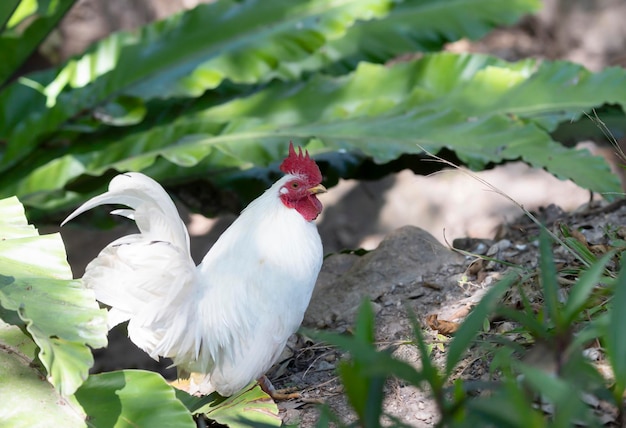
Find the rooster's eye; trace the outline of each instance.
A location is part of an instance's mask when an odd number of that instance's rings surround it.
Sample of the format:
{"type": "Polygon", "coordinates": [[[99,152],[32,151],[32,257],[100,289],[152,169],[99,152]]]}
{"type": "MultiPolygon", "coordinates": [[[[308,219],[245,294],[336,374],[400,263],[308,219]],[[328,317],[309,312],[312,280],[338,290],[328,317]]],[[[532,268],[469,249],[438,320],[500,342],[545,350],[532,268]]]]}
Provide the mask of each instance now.
{"type": "Polygon", "coordinates": [[[292,182],[291,184],[291,188],[293,189],[297,189],[299,187],[299,183],[297,182],[292,182]]]}

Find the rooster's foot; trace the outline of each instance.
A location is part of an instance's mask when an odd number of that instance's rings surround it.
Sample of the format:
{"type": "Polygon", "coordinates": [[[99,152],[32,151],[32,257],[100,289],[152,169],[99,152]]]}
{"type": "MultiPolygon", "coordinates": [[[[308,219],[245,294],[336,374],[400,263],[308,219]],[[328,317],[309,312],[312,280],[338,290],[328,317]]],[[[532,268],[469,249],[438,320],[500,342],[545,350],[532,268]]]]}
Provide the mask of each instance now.
{"type": "Polygon", "coordinates": [[[275,401],[283,401],[293,399],[297,399],[301,397],[300,392],[293,392],[296,388],[291,388],[276,390],[272,383],[266,376],[262,376],[262,377],[258,379],[258,382],[264,392],[265,392],[275,401]]]}

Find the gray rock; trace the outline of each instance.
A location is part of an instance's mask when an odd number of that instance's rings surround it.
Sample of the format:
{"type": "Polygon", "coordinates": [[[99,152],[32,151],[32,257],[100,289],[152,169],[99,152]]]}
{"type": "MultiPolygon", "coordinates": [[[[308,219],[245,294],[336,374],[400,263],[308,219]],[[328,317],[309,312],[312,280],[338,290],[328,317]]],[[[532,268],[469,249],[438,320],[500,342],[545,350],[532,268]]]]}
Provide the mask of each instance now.
{"type": "Polygon", "coordinates": [[[381,243],[378,248],[361,257],[349,254],[337,254],[326,257],[308,310],[305,316],[304,325],[318,328],[329,327],[341,322],[352,322],[355,313],[362,299],[366,297],[373,301],[380,299],[384,302],[383,296],[394,291],[397,286],[408,287],[407,295],[420,295],[419,290],[412,291],[409,289],[421,287],[424,281],[442,286],[441,282],[449,281],[452,265],[457,266],[464,263],[464,257],[446,248],[427,232],[415,226],[405,226],[389,234],[381,243]]]}

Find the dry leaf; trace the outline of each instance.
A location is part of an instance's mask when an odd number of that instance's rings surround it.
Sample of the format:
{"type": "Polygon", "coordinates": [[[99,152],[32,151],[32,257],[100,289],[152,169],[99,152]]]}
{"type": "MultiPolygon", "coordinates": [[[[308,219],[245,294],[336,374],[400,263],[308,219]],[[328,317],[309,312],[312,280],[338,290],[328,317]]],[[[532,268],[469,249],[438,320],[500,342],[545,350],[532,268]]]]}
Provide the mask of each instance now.
{"type": "Polygon", "coordinates": [[[581,243],[587,247],[589,247],[588,241],[587,240],[585,236],[579,230],[573,229],[570,232],[571,236],[581,243]]]}
{"type": "Polygon", "coordinates": [[[470,264],[467,270],[468,274],[472,275],[476,275],[481,271],[483,270],[484,266],[484,260],[482,259],[477,259],[470,264]]]}
{"type": "Polygon", "coordinates": [[[602,244],[598,244],[596,245],[592,245],[589,247],[590,251],[596,255],[601,255],[605,254],[610,251],[610,247],[606,245],[602,244]]]}
{"type": "Polygon", "coordinates": [[[441,334],[446,336],[450,336],[454,334],[458,330],[460,323],[444,320],[439,320],[437,314],[431,314],[426,317],[426,323],[431,329],[436,330],[441,334]]]}

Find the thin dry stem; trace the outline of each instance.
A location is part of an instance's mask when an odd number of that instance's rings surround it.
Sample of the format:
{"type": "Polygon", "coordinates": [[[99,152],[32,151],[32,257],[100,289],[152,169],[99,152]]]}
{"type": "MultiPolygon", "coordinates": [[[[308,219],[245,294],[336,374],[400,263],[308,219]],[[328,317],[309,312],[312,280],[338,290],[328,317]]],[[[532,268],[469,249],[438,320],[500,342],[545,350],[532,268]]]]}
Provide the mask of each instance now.
{"type": "Polygon", "coordinates": [[[626,155],[620,146],[617,140],[606,125],[600,118],[597,113],[595,109],[592,109],[593,115],[592,117],[589,113],[584,113],[591,121],[595,123],[597,127],[601,130],[603,134],[611,143],[616,150],[618,156],[622,161],[626,163],[626,155]]]}
{"type": "Polygon", "coordinates": [[[439,162],[451,167],[469,176],[485,186],[492,191],[503,197],[519,208],[529,219],[539,227],[543,227],[552,238],[569,252],[585,266],[590,267],[589,263],[585,261],[582,257],[569,247],[554,233],[543,225],[537,218],[520,203],[504,192],[486,180],[480,177],[476,174],[449,161],[431,153],[419,145],[418,146],[421,150],[433,159],[432,160],[426,159],[425,161],[439,162]]]}

